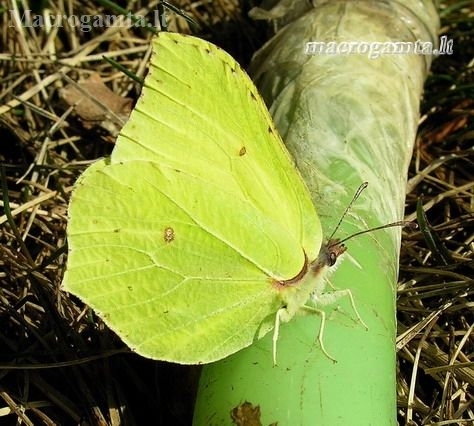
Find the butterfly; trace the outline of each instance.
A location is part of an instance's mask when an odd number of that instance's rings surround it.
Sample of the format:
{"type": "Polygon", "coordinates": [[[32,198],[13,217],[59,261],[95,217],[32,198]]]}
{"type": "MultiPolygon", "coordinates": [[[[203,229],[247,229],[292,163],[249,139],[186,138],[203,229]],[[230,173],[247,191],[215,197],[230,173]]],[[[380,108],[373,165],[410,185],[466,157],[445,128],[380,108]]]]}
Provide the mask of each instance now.
{"type": "Polygon", "coordinates": [[[134,351],[148,358],[186,364],[209,363],[226,357],[251,344],[273,330],[273,355],[276,362],[276,344],[280,323],[289,321],[300,310],[319,311],[316,304],[323,303],[324,273],[346,249],[335,239],[323,244],[321,224],[307,188],[273,123],[269,113],[251,80],[231,56],[212,44],[194,37],[161,32],[152,42],[153,53],[138,103],[120,134],[110,158],[97,161],[80,176],[71,197],[67,233],[69,249],[67,268],[63,280],[63,289],[79,297],[134,351]],[[313,296],[317,307],[309,307],[305,304],[313,296]]]}

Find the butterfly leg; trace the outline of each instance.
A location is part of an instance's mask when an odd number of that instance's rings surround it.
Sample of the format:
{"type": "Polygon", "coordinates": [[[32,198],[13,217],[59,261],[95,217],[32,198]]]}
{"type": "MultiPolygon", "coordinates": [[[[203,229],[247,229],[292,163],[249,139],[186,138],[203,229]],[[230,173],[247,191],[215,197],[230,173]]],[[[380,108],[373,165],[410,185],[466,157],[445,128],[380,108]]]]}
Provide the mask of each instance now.
{"type": "MultiPolygon", "coordinates": [[[[337,290],[317,295],[313,294],[311,299],[316,305],[323,306],[327,306],[335,303],[335,302],[343,297],[348,297],[350,301],[353,310],[359,322],[368,330],[368,327],[361,317],[356,307],[352,293],[348,288],[343,290],[337,290]]],[[[315,307],[304,305],[304,311],[315,313],[321,317],[321,323],[318,335],[318,341],[323,352],[328,358],[335,362],[337,361],[327,352],[324,346],[323,339],[326,316],[325,312],[315,307]]]]}
{"type": "Polygon", "coordinates": [[[275,323],[273,336],[272,340],[273,344],[273,365],[276,366],[276,350],[277,342],[279,334],[279,329],[281,320],[281,316],[285,314],[286,312],[286,308],[282,308],[277,311],[277,312],[275,316],[275,323]]]}
{"type": "Polygon", "coordinates": [[[323,339],[325,323],[326,321],[326,313],[323,311],[314,307],[308,306],[304,305],[306,306],[303,306],[304,311],[315,314],[319,315],[321,318],[321,322],[317,338],[320,345],[322,351],[327,357],[328,358],[334,362],[338,361],[330,355],[327,351],[324,345],[323,339]]]}
{"type": "Polygon", "coordinates": [[[353,310],[356,316],[358,321],[368,330],[368,326],[362,319],[356,307],[354,299],[352,293],[348,288],[343,290],[337,290],[322,294],[318,295],[313,295],[312,299],[315,304],[321,306],[326,306],[334,303],[343,297],[348,297],[350,301],[353,310]]]}
{"type": "Polygon", "coordinates": [[[275,319],[274,331],[272,340],[273,342],[273,362],[274,366],[276,366],[276,362],[277,342],[279,335],[280,322],[286,322],[290,321],[293,317],[293,315],[289,313],[286,307],[282,307],[284,308],[281,308],[276,312],[275,319]]]}

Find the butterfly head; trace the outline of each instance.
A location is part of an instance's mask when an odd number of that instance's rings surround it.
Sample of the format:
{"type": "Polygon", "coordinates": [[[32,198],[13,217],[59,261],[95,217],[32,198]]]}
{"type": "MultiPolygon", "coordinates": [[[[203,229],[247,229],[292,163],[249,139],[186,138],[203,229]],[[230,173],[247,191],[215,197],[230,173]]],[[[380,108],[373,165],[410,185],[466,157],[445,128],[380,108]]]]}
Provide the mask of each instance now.
{"type": "Polygon", "coordinates": [[[312,269],[314,273],[318,273],[322,269],[327,266],[331,267],[335,265],[340,256],[347,250],[346,246],[338,239],[329,239],[326,243],[322,245],[318,256],[315,260],[311,265],[311,269],[312,269]]]}

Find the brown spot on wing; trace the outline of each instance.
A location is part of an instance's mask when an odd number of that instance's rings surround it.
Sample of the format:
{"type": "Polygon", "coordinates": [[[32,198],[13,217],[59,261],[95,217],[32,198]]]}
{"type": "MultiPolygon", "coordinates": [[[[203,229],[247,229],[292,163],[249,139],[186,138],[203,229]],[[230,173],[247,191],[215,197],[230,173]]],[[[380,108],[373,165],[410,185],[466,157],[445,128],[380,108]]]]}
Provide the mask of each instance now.
{"type": "Polygon", "coordinates": [[[174,228],[168,227],[166,228],[165,228],[163,236],[165,243],[171,243],[175,238],[174,228]]]}

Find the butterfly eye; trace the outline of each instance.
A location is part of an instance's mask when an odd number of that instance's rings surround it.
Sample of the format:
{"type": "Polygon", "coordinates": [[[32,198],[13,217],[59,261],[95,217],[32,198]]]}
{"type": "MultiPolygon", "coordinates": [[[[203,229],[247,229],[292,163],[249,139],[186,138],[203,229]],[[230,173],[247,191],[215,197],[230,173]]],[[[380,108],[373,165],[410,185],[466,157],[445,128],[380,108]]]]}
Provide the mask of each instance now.
{"type": "Polygon", "coordinates": [[[330,252],[329,255],[329,266],[333,266],[336,263],[338,256],[336,252],[330,252]]]}
{"type": "Polygon", "coordinates": [[[345,245],[337,241],[335,243],[331,245],[331,241],[329,244],[329,251],[327,255],[327,263],[329,267],[333,266],[337,261],[337,260],[346,250],[346,249],[345,245]]]}

